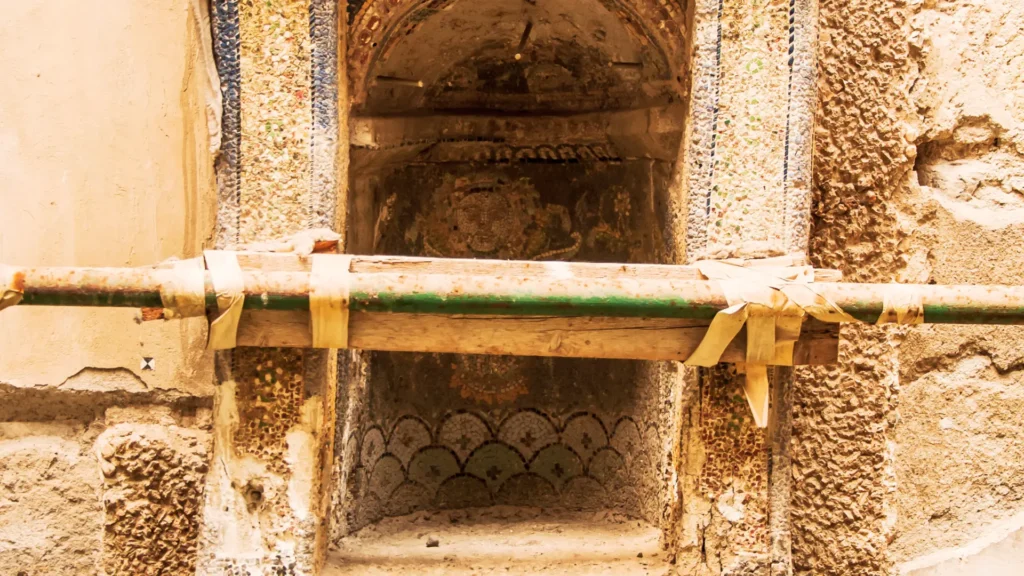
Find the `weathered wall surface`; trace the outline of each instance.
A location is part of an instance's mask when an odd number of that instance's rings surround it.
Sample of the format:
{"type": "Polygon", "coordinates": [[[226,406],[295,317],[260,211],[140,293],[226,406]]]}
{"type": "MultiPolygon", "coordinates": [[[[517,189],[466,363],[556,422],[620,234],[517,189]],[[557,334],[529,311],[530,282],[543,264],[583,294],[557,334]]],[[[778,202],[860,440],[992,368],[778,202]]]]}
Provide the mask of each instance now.
{"type": "MultiPolygon", "coordinates": [[[[199,34],[187,0],[124,2],[84,2],[66,6],[47,2],[20,2],[7,8],[0,29],[0,67],[5,73],[0,95],[0,168],[0,260],[15,265],[128,266],[154,264],[172,256],[193,257],[211,237],[213,222],[213,178],[206,105],[212,90],[199,34]]],[[[59,387],[63,390],[144,392],[155,388],[189,395],[210,394],[210,361],[202,354],[202,322],[135,324],[133,310],[14,309],[0,317],[0,387],[59,387]],[[142,372],[141,357],[155,357],[157,370],[142,372]]]]}
{"type": "MultiPolygon", "coordinates": [[[[1024,278],[1024,250],[1021,246],[1024,169],[1022,64],[1024,44],[1018,30],[1024,10],[1017,2],[822,2],[819,80],[814,251],[819,265],[841,268],[851,280],[963,284],[1021,283],[1024,278]]],[[[803,573],[986,574],[1008,564],[1015,553],[1013,517],[1023,508],[1020,493],[1024,468],[1019,420],[1024,392],[1019,388],[1022,334],[1017,328],[932,326],[909,329],[846,328],[840,367],[831,371],[805,372],[797,391],[795,442],[795,561],[803,573]]]]}
{"type": "MultiPolygon", "coordinates": [[[[911,185],[914,153],[914,115],[908,92],[911,83],[908,8],[903,0],[820,1],[818,109],[815,138],[814,185],[815,189],[814,226],[811,241],[812,259],[817,266],[842,269],[848,281],[890,281],[901,267],[897,206],[911,185]]],[[[894,528],[893,499],[892,427],[896,417],[896,334],[891,329],[845,326],[838,367],[798,371],[794,395],[793,470],[794,567],[797,573],[883,575],[891,569],[887,549],[894,528]]]]}
{"type": "MultiPolygon", "coordinates": [[[[909,281],[945,284],[1024,284],[1024,85],[1024,38],[1020,34],[1024,5],[1012,0],[926,3],[913,6],[908,39],[913,63],[910,94],[918,111],[916,175],[898,206],[904,237],[900,247],[908,262],[902,275],[909,281]]],[[[909,333],[899,352],[901,394],[896,456],[898,525],[890,555],[902,571],[921,569],[921,574],[991,574],[995,558],[1010,559],[1016,547],[1016,567],[1024,558],[1005,526],[1024,510],[1024,435],[1019,418],[1024,409],[1024,332],[1015,327],[930,327],[909,333]],[[948,559],[967,556],[963,563],[948,559]]]]}
{"type": "Polygon", "coordinates": [[[0,489],[4,493],[0,502],[0,573],[13,576],[21,568],[27,573],[82,574],[96,573],[101,555],[103,528],[103,506],[100,496],[102,479],[97,461],[89,451],[90,436],[95,439],[96,432],[78,421],[48,424],[0,423],[0,489]]]}
{"type": "MultiPolygon", "coordinates": [[[[0,36],[0,205],[0,261],[25,265],[128,266],[154,264],[170,256],[191,257],[207,245],[213,229],[213,152],[218,130],[216,77],[210,78],[205,46],[202,1],[125,0],[75,3],[19,2],[5,6],[0,36]]],[[[208,397],[212,391],[212,363],[203,350],[203,323],[135,323],[133,310],[11,309],[0,316],[0,574],[192,574],[208,445],[208,397]],[[155,358],[155,370],[142,370],[143,357],[155,358]]]]}
{"type": "Polygon", "coordinates": [[[189,575],[194,573],[203,487],[202,479],[209,459],[209,410],[144,404],[125,408],[113,407],[95,412],[65,409],[55,421],[20,421],[0,423],[0,574],[162,574],[189,575]]]}

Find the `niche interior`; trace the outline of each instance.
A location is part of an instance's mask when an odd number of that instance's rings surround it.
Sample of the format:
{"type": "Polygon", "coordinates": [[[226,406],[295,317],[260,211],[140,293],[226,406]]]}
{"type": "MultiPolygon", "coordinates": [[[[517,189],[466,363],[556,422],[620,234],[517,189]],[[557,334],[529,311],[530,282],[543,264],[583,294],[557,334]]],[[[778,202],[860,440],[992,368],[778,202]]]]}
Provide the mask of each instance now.
{"type": "MultiPolygon", "coordinates": [[[[615,0],[463,0],[412,2],[382,1],[350,6],[348,58],[351,92],[348,251],[359,254],[551,261],[665,263],[670,239],[664,216],[686,117],[684,45],[681,13],[668,14],[662,4],[615,0]]],[[[349,384],[339,408],[339,453],[344,467],[339,499],[342,532],[348,533],[388,518],[426,511],[505,506],[612,512],[659,527],[670,488],[667,476],[670,416],[664,365],[637,361],[376,352],[363,354],[347,366],[349,384]]]]}

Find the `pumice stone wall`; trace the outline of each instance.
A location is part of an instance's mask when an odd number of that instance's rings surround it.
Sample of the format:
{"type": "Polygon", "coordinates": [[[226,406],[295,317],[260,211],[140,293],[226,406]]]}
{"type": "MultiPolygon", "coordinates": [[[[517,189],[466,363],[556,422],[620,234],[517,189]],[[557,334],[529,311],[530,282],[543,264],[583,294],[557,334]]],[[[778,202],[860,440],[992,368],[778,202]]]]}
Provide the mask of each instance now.
{"type": "MultiPolygon", "coordinates": [[[[27,0],[3,6],[0,31],[0,263],[22,266],[148,266],[323,228],[333,232],[341,252],[358,255],[530,261],[557,275],[571,263],[682,264],[729,258],[815,266],[846,282],[1020,285],[1024,280],[1024,6],[1014,0],[250,0],[116,0],[61,3],[27,0]]],[[[204,320],[151,321],[137,310],[17,306],[0,313],[0,576],[139,575],[599,574],[953,576],[1013,574],[1024,564],[1023,332],[1014,326],[842,326],[837,363],[772,369],[768,425],[757,426],[748,405],[744,364],[694,368],[679,362],[258,347],[209,352],[204,320]]]]}

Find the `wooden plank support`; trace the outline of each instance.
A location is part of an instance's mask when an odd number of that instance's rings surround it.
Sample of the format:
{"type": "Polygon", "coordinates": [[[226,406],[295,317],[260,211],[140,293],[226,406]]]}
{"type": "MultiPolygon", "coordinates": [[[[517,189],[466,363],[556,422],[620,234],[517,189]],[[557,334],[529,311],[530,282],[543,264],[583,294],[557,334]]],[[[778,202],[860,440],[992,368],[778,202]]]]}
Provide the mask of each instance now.
{"type": "MultiPolygon", "coordinates": [[[[353,313],[350,317],[349,339],[352,348],[368,350],[533,356],[684,361],[696,349],[707,330],[708,322],[683,319],[507,316],[380,313],[353,313]]],[[[309,347],[312,343],[308,322],[308,314],[276,311],[244,311],[237,339],[240,346],[309,347]]],[[[809,321],[794,351],[794,364],[832,364],[837,360],[838,326],[809,321]]],[[[728,347],[722,357],[722,362],[743,362],[745,357],[746,337],[744,330],[728,347]]]]}
{"type": "MultiPolygon", "coordinates": [[[[435,352],[683,361],[690,356],[703,338],[712,317],[729,304],[716,283],[703,280],[694,266],[609,264],[356,256],[351,262],[350,346],[364,350],[435,352]]],[[[239,347],[312,347],[308,303],[310,258],[292,255],[242,252],[237,255],[245,277],[245,307],[237,336],[239,347]]],[[[160,285],[173,273],[165,269],[39,268],[22,270],[24,305],[61,305],[160,308],[160,285]]],[[[795,348],[795,364],[827,364],[835,362],[839,327],[809,319],[795,348]]],[[[742,362],[746,354],[745,330],[735,339],[722,357],[725,362],[742,362]]],[[[207,277],[208,312],[217,310],[212,281],[207,277]]],[[[819,269],[815,280],[839,280],[839,272],[819,269]]],[[[785,258],[769,262],[782,266],[793,263],[785,258]]]]}

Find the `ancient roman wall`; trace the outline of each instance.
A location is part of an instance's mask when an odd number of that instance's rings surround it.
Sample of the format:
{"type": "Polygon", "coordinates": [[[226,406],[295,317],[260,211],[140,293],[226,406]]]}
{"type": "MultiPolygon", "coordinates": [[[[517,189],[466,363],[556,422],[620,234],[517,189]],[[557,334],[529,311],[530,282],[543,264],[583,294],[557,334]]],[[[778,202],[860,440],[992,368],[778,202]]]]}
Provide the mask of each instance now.
{"type": "MultiPolygon", "coordinates": [[[[912,132],[917,148],[913,175],[896,203],[905,265],[901,275],[909,281],[974,284],[1021,284],[1024,280],[1024,66],[1024,41],[1019,30],[1024,18],[1024,7],[1017,1],[926,2],[909,6],[907,40],[910,54],[909,95],[918,115],[912,132]]],[[[889,556],[901,572],[961,575],[991,574],[1021,563],[1020,539],[1024,466],[1020,420],[1024,390],[1020,386],[1024,357],[1024,335],[1018,327],[934,327],[908,333],[899,350],[900,418],[895,429],[898,523],[889,556]]]]}
{"type": "MultiPolygon", "coordinates": [[[[0,68],[4,76],[0,99],[0,261],[24,265],[132,266],[154,264],[166,258],[194,256],[211,241],[214,217],[213,159],[219,136],[219,88],[212,68],[209,27],[203,2],[126,1],[63,3],[28,1],[6,5],[0,28],[0,68]]],[[[212,361],[203,350],[203,322],[155,323],[137,321],[134,310],[12,309],[0,315],[0,574],[194,574],[203,496],[203,478],[209,464],[212,361]]]]}
{"type": "MultiPolygon", "coordinates": [[[[465,138],[364,158],[351,195],[335,205],[328,192],[340,186],[346,160],[336,147],[347,84],[330,75],[339,47],[329,3],[281,2],[257,6],[219,2],[218,45],[226,111],[222,122],[204,3],[136,1],[68,4],[12,3],[0,25],[0,151],[0,262],[31,265],[140,265],[314,225],[336,226],[353,210],[349,249],[401,254],[672,261],[687,251],[685,239],[656,237],[687,218],[668,190],[682,177],[667,170],[665,136],[684,128],[651,129],[657,141],[604,124],[585,137],[507,144],[465,138]],[[524,207],[522,219],[487,194],[499,189],[524,207]],[[392,194],[416,186],[418,195],[392,194]]],[[[223,542],[246,542],[209,531],[239,517],[265,526],[253,541],[270,548],[299,534],[300,570],[311,570],[326,543],[322,518],[295,523],[296,509],[323,512],[320,499],[294,508],[288,486],[301,453],[317,464],[307,485],[319,499],[330,455],[291,450],[302,431],[321,449],[329,443],[315,431],[332,413],[302,408],[311,397],[326,397],[323,357],[298,351],[254,351],[231,365],[231,405],[245,424],[218,437],[241,460],[262,462],[258,483],[212,484],[214,365],[201,323],[136,323],[132,311],[11,309],[0,314],[0,574],[195,573],[199,557],[218,560],[205,569],[239,568],[249,559],[223,542]],[[236,497],[237,510],[208,525],[212,486],[236,497]]],[[[1022,9],[1016,1],[820,0],[811,256],[815,265],[840,269],[852,281],[963,283],[1024,282],[1024,123],[1022,9]]],[[[1023,525],[1019,329],[929,326],[910,329],[845,326],[840,366],[797,371],[793,449],[794,565],[800,574],[986,575],[1018,566],[1023,525]]],[[[343,356],[335,490],[335,532],[456,495],[462,505],[555,494],[552,503],[601,506],[594,495],[623,494],[621,506],[655,521],[674,486],[664,467],[676,433],[659,403],[678,402],[677,376],[638,364],[464,357],[354,354],[343,356]],[[456,410],[445,411],[409,389],[435,393],[456,410]],[[590,384],[615,381],[611,393],[590,384]]],[[[738,377],[718,369],[691,381],[684,413],[687,460],[678,462],[693,533],[681,537],[705,571],[754,570],[768,549],[765,435],[751,424],[738,377]]],[[[781,92],[787,74],[728,51],[698,55],[697,67],[724,57],[733,80],[762,73],[763,81],[685,114],[689,138],[716,120],[735,128],[714,143],[725,183],[734,187],[751,175],[733,168],[746,131],[780,118],[747,114],[758,91],[781,92]]],[[[766,253],[789,251],[798,236],[761,238],[721,187],[707,198],[697,249],[726,255],[734,242],[764,242],[766,253]]],[[[350,3],[349,23],[366,25],[351,36],[353,86],[362,86],[392,13],[350,3]]],[[[671,4],[637,3],[627,10],[662,29],[685,29],[686,15],[671,4]]],[[[355,94],[357,108],[372,94],[384,113],[406,110],[409,98],[377,87],[355,94]]],[[[687,38],[667,34],[665,71],[682,72],[687,38]]],[[[415,106],[465,105],[435,90],[415,106]]],[[[732,28],[758,24],[728,13],[722,21],[728,48],[732,28]]],[[[530,77],[551,88],[566,79],[547,68],[530,77]]],[[[437,78],[467,88],[466,62],[452,57],[464,74],[437,78]]],[[[758,172],[758,195],[785,180],[758,172]]],[[[589,104],[634,102],[616,91],[589,104]]],[[[511,104],[493,93],[484,102],[495,109],[511,104]]],[[[777,161],[790,141],[763,150],[777,161]]],[[[795,213],[784,203],[770,206],[773,214],[795,213]]],[[[705,23],[728,3],[706,7],[705,23]]],[[[694,29],[714,40],[717,26],[694,29]]]]}
{"type": "MultiPolygon", "coordinates": [[[[1017,2],[821,2],[821,18],[814,253],[819,265],[839,267],[853,280],[952,284],[1021,283],[1021,203],[1024,149],[1019,141],[1024,110],[1021,77],[1024,42],[1017,31],[1024,16],[1017,2]]],[[[802,573],[965,575],[1000,573],[1020,564],[1019,543],[1021,466],[1019,412],[1020,329],[1007,327],[926,326],[910,329],[844,328],[843,361],[837,369],[805,372],[798,387],[794,452],[796,563],[802,573]]]]}

